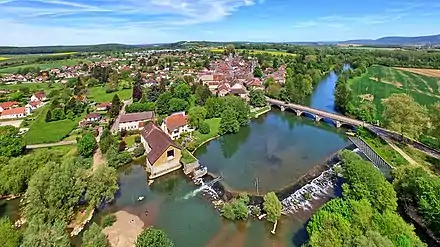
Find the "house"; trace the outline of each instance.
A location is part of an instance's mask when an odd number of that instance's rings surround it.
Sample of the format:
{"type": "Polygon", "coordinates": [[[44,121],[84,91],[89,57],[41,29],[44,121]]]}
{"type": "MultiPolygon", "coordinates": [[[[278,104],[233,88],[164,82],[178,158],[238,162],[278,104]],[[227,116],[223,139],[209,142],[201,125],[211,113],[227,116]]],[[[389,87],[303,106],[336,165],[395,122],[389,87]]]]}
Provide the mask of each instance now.
{"type": "Polygon", "coordinates": [[[45,101],[47,99],[46,95],[44,91],[40,91],[35,93],[31,96],[30,100],[33,101],[45,101]]]}
{"type": "Polygon", "coordinates": [[[86,115],[83,121],[92,122],[96,122],[100,121],[102,117],[101,114],[94,112],[96,113],[90,113],[86,115]]]}
{"type": "Polygon", "coordinates": [[[97,109],[95,110],[100,111],[105,111],[109,110],[112,104],[109,102],[102,102],[97,105],[97,109]]]}
{"type": "Polygon", "coordinates": [[[6,102],[0,103],[0,112],[3,112],[4,110],[8,110],[19,106],[19,102],[13,101],[8,101],[10,102],[6,102]]]}
{"type": "Polygon", "coordinates": [[[260,89],[264,90],[264,87],[260,79],[259,78],[255,78],[253,79],[249,82],[246,84],[247,88],[251,90],[260,89]]]}
{"type": "Polygon", "coordinates": [[[230,89],[229,95],[230,94],[235,95],[240,97],[244,99],[248,98],[247,97],[247,92],[245,88],[242,84],[238,83],[235,83],[230,89]]]}
{"type": "Polygon", "coordinates": [[[183,166],[180,164],[181,152],[181,148],[164,132],[161,129],[151,122],[149,122],[141,132],[141,142],[144,146],[147,154],[146,157],[146,168],[150,179],[153,179],[179,169],[183,166]]]}
{"type": "Polygon", "coordinates": [[[121,115],[119,122],[118,129],[119,131],[126,130],[139,130],[143,128],[144,127],[144,123],[150,121],[154,120],[154,112],[152,111],[147,111],[149,112],[130,113],[121,115]]]}
{"type": "Polygon", "coordinates": [[[26,117],[26,108],[24,107],[15,107],[17,108],[13,108],[7,109],[2,111],[0,118],[1,119],[13,119],[22,118],[26,117]]]}
{"type": "Polygon", "coordinates": [[[227,83],[223,83],[225,84],[220,85],[217,90],[217,94],[219,97],[223,97],[227,95],[229,93],[230,89],[230,85],[227,83]]]}
{"type": "Polygon", "coordinates": [[[30,101],[32,102],[27,102],[29,103],[25,106],[27,114],[29,114],[33,111],[43,106],[44,104],[43,102],[39,101],[30,101]]]}
{"type": "Polygon", "coordinates": [[[178,113],[173,113],[172,115],[165,118],[161,126],[161,129],[170,136],[172,140],[176,140],[177,139],[184,133],[188,133],[194,131],[194,129],[189,126],[188,123],[188,116],[186,116],[185,112],[176,112],[178,113]]]}

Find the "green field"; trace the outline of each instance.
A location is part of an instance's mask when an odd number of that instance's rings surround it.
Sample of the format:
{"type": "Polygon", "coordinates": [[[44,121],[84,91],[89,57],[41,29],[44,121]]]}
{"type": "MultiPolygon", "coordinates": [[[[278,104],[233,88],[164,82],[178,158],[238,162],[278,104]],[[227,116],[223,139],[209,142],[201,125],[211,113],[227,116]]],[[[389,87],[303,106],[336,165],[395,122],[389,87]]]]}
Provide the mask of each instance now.
{"type": "Polygon", "coordinates": [[[110,93],[106,93],[106,89],[103,87],[94,87],[92,88],[88,88],[87,91],[88,89],[87,95],[89,99],[94,101],[97,102],[111,102],[115,94],[118,94],[120,100],[126,100],[132,97],[132,89],[123,89],[116,92],[110,93]]]}
{"type": "MultiPolygon", "coordinates": [[[[295,54],[289,53],[285,51],[271,50],[246,50],[249,51],[249,54],[265,54],[263,53],[274,55],[282,55],[295,56],[295,54]]],[[[211,49],[211,52],[215,52],[220,53],[224,52],[224,49],[219,49],[215,48],[217,49],[211,49]]],[[[244,49],[236,49],[236,52],[242,53],[240,52],[247,51],[244,49]]]]}
{"type": "Polygon", "coordinates": [[[33,63],[24,65],[8,67],[0,69],[0,74],[12,74],[17,72],[19,68],[34,67],[40,67],[42,70],[54,68],[59,68],[63,66],[73,66],[85,61],[84,59],[67,59],[65,60],[60,60],[50,61],[39,63],[33,63]]]}
{"type": "Polygon", "coordinates": [[[47,123],[45,120],[46,113],[49,108],[50,107],[46,106],[44,108],[37,117],[34,122],[31,123],[29,127],[29,131],[25,134],[24,139],[26,144],[36,144],[57,142],[63,140],[74,128],[78,126],[78,122],[84,117],[80,116],[73,120],[67,119],[47,123]]]}
{"type": "Polygon", "coordinates": [[[7,57],[0,57],[0,61],[10,59],[7,57]]]}
{"type": "Polygon", "coordinates": [[[394,93],[405,93],[412,96],[419,104],[428,106],[440,100],[440,78],[429,77],[383,66],[373,66],[367,69],[367,73],[350,81],[350,86],[356,96],[361,96],[368,99],[367,95],[374,96],[372,101],[376,106],[379,114],[381,114],[383,110],[382,100],[387,98],[394,93]]]}
{"type": "Polygon", "coordinates": [[[43,90],[44,91],[47,93],[52,89],[61,88],[61,85],[59,84],[53,84],[53,87],[51,88],[48,87],[46,83],[22,83],[20,84],[11,84],[7,85],[3,84],[0,84],[0,89],[13,90],[11,91],[19,90],[23,88],[28,88],[30,92],[34,92],[43,90]]]}

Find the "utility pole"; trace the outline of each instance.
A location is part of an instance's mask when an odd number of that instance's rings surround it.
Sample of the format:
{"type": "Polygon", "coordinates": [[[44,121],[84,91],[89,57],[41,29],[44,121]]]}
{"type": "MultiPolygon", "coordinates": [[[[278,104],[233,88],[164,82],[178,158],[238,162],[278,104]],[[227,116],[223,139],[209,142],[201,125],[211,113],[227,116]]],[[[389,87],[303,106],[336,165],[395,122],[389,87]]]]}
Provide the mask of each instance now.
{"type": "Polygon", "coordinates": [[[258,185],[259,181],[258,176],[255,180],[256,190],[258,196],[259,194],[259,183],[258,185]]]}

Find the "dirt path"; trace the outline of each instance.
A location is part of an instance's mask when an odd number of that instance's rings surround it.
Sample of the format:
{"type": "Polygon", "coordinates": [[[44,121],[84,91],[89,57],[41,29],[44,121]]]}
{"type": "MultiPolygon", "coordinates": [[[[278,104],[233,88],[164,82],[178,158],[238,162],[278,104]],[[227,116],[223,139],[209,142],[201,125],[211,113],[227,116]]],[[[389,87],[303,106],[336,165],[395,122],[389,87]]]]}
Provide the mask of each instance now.
{"type": "Polygon", "coordinates": [[[101,150],[98,148],[95,152],[93,157],[93,161],[92,172],[96,170],[99,166],[104,165],[106,164],[106,160],[103,156],[101,150]]]}
{"type": "Polygon", "coordinates": [[[116,222],[112,226],[108,227],[103,230],[104,234],[108,237],[111,247],[134,247],[137,236],[142,232],[144,225],[142,221],[138,216],[130,214],[124,211],[120,211],[115,213],[116,218],[116,222]]]}
{"type": "Polygon", "coordinates": [[[58,146],[62,146],[75,144],[78,142],[75,140],[71,140],[69,141],[62,141],[55,143],[39,144],[31,145],[27,145],[26,148],[29,149],[33,149],[42,148],[58,146]]]}
{"type": "Polygon", "coordinates": [[[418,166],[418,163],[415,161],[407,154],[401,149],[393,143],[391,141],[387,140],[386,141],[388,144],[389,145],[397,152],[406,160],[412,165],[418,166]]]}

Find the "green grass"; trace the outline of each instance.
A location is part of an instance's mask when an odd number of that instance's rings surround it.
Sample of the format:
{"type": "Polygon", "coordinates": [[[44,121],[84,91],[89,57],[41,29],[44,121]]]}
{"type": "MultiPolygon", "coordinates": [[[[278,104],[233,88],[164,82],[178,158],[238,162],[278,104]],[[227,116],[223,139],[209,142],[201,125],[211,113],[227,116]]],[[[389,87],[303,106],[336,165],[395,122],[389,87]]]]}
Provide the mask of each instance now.
{"type": "Polygon", "coordinates": [[[50,147],[35,149],[33,150],[51,150],[60,151],[61,153],[65,154],[65,157],[72,157],[76,156],[77,152],[77,146],[73,144],[72,145],[58,146],[50,147]]]}
{"type": "Polygon", "coordinates": [[[34,67],[40,67],[42,70],[54,68],[59,68],[63,66],[71,66],[79,64],[82,61],[86,61],[83,59],[78,59],[74,58],[76,59],[57,60],[53,61],[49,61],[38,63],[34,63],[23,65],[8,67],[0,69],[0,74],[12,74],[17,72],[19,68],[34,67]]]}
{"type": "Polygon", "coordinates": [[[375,96],[373,102],[375,104],[380,116],[382,114],[383,110],[382,100],[387,98],[395,93],[405,93],[413,97],[419,104],[428,106],[440,100],[440,94],[438,91],[438,87],[437,83],[440,79],[421,75],[417,75],[413,73],[383,66],[373,66],[367,69],[367,73],[350,81],[350,86],[356,96],[367,94],[371,94],[375,96]],[[374,78],[381,78],[381,82],[371,79],[374,78]],[[402,86],[398,86],[399,83],[402,86]]]}
{"type": "Polygon", "coordinates": [[[420,165],[421,165],[437,175],[440,175],[440,160],[434,158],[430,156],[425,153],[418,150],[408,145],[404,144],[398,146],[415,161],[420,165]]]}
{"type": "MultiPolygon", "coordinates": [[[[271,50],[255,50],[239,49],[235,49],[237,50],[235,51],[240,53],[247,50],[248,52],[249,50],[249,54],[265,54],[263,53],[274,55],[282,55],[295,56],[296,54],[289,53],[285,51],[271,50]]],[[[221,53],[224,52],[224,49],[214,48],[216,49],[211,49],[211,52],[221,53]]]]}
{"type": "Polygon", "coordinates": [[[251,118],[255,118],[259,116],[261,113],[265,112],[270,111],[271,107],[269,106],[264,106],[266,107],[262,107],[262,108],[257,110],[253,112],[251,112],[251,118]]]}
{"type": "Polygon", "coordinates": [[[47,93],[52,89],[61,88],[61,85],[59,84],[53,84],[53,87],[51,88],[48,87],[46,83],[24,83],[20,84],[10,84],[8,85],[0,84],[0,89],[13,90],[11,91],[19,90],[24,88],[28,88],[30,92],[34,92],[43,90],[44,91],[47,93]]]}
{"type": "Polygon", "coordinates": [[[139,135],[132,135],[124,137],[124,142],[125,140],[126,145],[128,148],[132,147],[135,143],[135,137],[139,135]]]}
{"type": "Polygon", "coordinates": [[[117,94],[121,100],[126,100],[132,97],[132,89],[123,89],[116,92],[108,93],[106,93],[106,89],[103,87],[92,87],[94,88],[90,88],[86,89],[88,90],[87,94],[89,99],[94,101],[97,102],[111,102],[115,94],[117,94]]]}
{"type": "Polygon", "coordinates": [[[45,120],[46,113],[49,108],[48,106],[45,106],[38,116],[34,122],[29,125],[29,130],[24,137],[25,143],[29,145],[34,144],[49,143],[58,142],[64,139],[74,128],[78,126],[78,122],[85,116],[80,116],[73,120],[67,119],[47,123],[45,120]]]}
{"type": "Polygon", "coordinates": [[[197,161],[197,160],[188,150],[184,149],[182,149],[182,156],[180,160],[183,164],[189,164],[197,161]]]}
{"type": "Polygon", "coordinates": [[[195,131],[194,134],[195,140],[197,145],[195,146],[199,146],[202,143],[214,137],[218,136],[219,132],[221,118],[213,118],[211,119],[207,119],[206,121],[210,126],[210,133],[208,134],[202,134],[198,131],[195,131]]]}

